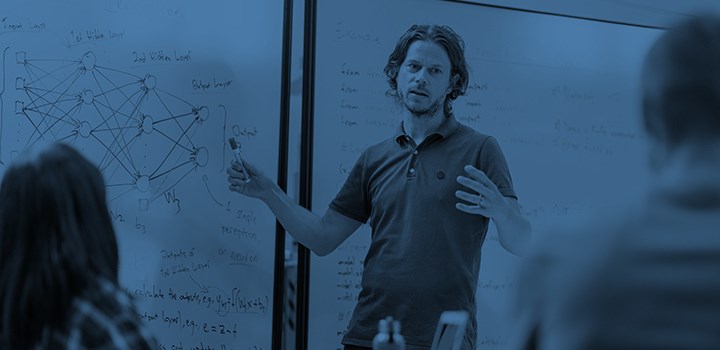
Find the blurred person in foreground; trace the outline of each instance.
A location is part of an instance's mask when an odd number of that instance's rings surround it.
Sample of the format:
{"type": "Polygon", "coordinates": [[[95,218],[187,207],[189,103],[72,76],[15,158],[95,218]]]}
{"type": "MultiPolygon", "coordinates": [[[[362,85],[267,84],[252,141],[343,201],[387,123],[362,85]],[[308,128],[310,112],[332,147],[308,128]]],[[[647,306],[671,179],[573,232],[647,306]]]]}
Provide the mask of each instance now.
{"type": "Polygon", "coordinates": [[[561,350],[570,349],[720,349],[720,17],[700,16],[683,22],[664,33],[649,51],[642,71],[643,120],[650,144],[649,156],[652,175],[649,192],[641,201],[574,229],[560,230],[541,235],[530,251],[519,277],[513,340],[517,342],[512,348],[561,350]]]}
{"type": "Polygon", "coordinates": [[[107,205],[104,180],[98,168],[70,146],[58,143],[31,149],[7,168],[0,186],[0,349],[155,349],[159,346],[143,325],[129,297],[118,285],[118,247],[107,205]]]}

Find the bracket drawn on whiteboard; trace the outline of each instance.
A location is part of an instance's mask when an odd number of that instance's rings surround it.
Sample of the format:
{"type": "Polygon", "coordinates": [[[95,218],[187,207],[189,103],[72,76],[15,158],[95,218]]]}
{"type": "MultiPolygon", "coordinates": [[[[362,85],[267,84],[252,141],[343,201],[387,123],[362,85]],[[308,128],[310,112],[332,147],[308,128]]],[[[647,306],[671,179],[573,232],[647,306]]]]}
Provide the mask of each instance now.
{"type": "Polygon", "coordinates": [[[223,207],[222,203],[219,202],[212,193],[208,184],[208,177],[207,175],[203,175],[202,179],[206,189],[208,193],[214,202],[218,204],[219,206],[223,207]]]}
{"type": "MultiPolygon", "coordinates": [[[[3,50],[2,61],[0,64],[2,64],[1,70],[2,74],[2,79],[0,79],[0,82],[2,82],[2,87],[0,87],[0,138],[2,137],[3,133],[4,106],[4,100],[3,95],[5,94],[6,76],[5,64],[6,60],[6,54],[10,47],[5,47],[3,50]]],[[[0,139],[0,165],[6,165],[2,159],[2,143],[0,139]]]]}

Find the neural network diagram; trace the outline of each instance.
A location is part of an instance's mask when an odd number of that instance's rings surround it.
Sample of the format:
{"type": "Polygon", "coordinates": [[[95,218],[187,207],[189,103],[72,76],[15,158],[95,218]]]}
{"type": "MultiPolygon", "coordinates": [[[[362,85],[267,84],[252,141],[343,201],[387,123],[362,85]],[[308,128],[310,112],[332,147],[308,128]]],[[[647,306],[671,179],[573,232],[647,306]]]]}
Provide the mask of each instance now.
{"type": "Polygon", "coordinates": [[[145,194],[140,205],[141,209],[175,186],[194,170],[207,165],[209,151],[192,140],[209,116],[209,109],[205,106],[194,105],[159,87],[158,79],[153,75],[140,76],[98,63],[94,52],[90,51],[76,59],[33,58],[25,51],[19,51],[14,54],[21,73],[15,79],[15,88],[21,97],[15,101],[15,127],[27,133],[17,136],[18,151],[43,141],[59,141],[71,143],[82,149],[95,161],[105,176],[112,200],[133,191],[145,194]]]}

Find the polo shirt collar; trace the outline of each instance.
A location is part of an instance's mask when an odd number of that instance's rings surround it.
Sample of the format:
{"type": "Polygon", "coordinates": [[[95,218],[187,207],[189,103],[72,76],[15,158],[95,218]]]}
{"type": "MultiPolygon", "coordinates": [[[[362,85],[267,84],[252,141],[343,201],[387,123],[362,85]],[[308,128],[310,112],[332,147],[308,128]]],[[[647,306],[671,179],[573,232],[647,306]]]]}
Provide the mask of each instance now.
{"type": "MultiPolygon", "coordinates": [[[[443,138],[447,138],[457,131],[460,125],[460,123],[455,119],[454,115],[449,115],[443,122],[436,130],[428,135],[428,136],[436,134],[443,138]]],[[[409,136],[405,132],[402,120],[395,131],[394,138],[399,144],[404,144],[409,140],[409,136]]]]}

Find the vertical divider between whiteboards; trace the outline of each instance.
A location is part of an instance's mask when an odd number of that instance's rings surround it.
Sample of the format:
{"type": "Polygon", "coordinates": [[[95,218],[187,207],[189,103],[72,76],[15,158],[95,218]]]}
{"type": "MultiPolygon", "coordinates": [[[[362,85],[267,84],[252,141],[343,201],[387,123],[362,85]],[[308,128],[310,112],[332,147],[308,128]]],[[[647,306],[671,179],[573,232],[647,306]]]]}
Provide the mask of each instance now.
{"type": "MultiPolygon", "coordinates": [[[[309,210],[312,210],[312,191],[313,147],[314,117],[315,61],[316,26],[317,0],[306,0],[305,5],[303,60],[302,114],[301,137],[300,176],[299,201],[301,205],[309,210]]],[[[311,251],[306,247],[300,244],[298,249],[297,306],[296,323],[297,327],[296,340],[296,350],[307,350],[308,340],[308,324],[310,257],[311,251]]]]}
{"type": "MultiPolygon", "coordinates": [[[[290,97],[292,49],[293,0],[284,0],[283,27],[281,90],[280,111],[277,185],[285,192],[287,191],[288,179],[288,158],[290,103],[290,97]]],[[[275,257],[274,264],[273,310],[271,350],[282,350],[282,335],[284,319],[283,315],[285,276],[285,231],[280,222],[276,221],[275,257]]]]}

